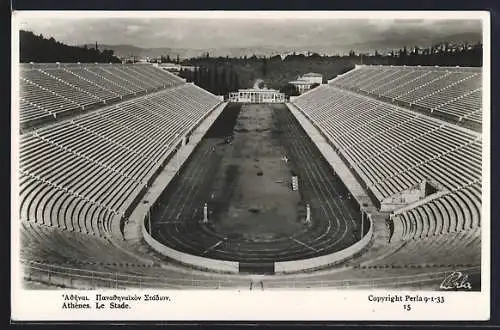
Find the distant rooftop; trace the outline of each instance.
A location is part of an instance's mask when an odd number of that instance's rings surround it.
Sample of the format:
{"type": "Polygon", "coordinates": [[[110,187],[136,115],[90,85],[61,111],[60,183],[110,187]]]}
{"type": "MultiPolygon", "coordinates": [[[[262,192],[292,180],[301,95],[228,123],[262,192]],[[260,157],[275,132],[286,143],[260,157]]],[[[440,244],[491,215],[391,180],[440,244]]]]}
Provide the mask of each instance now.
{"type": "Polygon", "coordinates": [[[309,85],[313,84],[309,81],[303,80],[296,80],[288,82],[291,84],[298,85],[309,85]]]}
{"type": "Polygon", "coordinates": [[[165,63],[160,63],[159,66],[164,67],[180,67],[180,64],[173,63],[167,62],[165,63]]]}
{"type": "Polygon", "coordinates": [[[322,74],[316,73],[315,73],[309,72],[311,73],[307,73],[302,76],[304,77],[322,77],[322,74]]]}
{"type": "Polygon", "coordinates": [[[270,89],[264,88],[266,89],[258,89],[250,88],[248,89],[240,89],[237,91],[242,92],[278,92],[280,91],[274,89],[270,89]]]}

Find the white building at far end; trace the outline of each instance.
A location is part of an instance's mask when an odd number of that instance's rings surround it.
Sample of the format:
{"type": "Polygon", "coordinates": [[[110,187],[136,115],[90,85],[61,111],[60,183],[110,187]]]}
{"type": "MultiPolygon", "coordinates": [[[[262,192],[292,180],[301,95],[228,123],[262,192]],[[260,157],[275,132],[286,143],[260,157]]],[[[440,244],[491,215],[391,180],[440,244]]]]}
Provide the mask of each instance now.
{"type": "Polygon", "coordinates": [[[302,94],[307,91],[310,90],[312,85],[317,84],[321,85],[323,81],[323,77],[321,74],[315,73],[307,73],[303,75],[298,77],[297,80],[291,81],[289,83],[297,87],[298,90],[300,94],[302,94]]]}
{"type": "Polygon", "coordinates": [[[233,92],[229,94],[229,102],[250,103],[285,103],[285,95],[277,90],[264,88],[265,89],[255,89],[239,89],[238,92],[233,92]]]}

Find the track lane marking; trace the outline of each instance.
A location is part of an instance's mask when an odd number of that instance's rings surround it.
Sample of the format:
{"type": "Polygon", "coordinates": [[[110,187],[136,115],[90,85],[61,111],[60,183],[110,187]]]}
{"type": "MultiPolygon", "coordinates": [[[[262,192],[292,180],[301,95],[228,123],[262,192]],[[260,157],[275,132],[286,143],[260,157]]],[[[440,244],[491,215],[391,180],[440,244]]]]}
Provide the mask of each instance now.
{"type": "MultiPolygon", "coordinates": [[[[342,224],[346,226],[341,236],[338,241],[341,242],[347,234],[349,228],[347,220],[350,220],[354,225],[355,223],[352,214],[347,206],[341,201],[337,201],[333,193],[339,197],[342,195],[336,189],[335,185],[330,185],[330,189],[325,190],[327,194],[322,193],[326,198],[326,194],[330,196],[336,209],[340,211],[339,215],[343,217],[344,221],[340,224],[339,219],[335,219],[339,228],[339,230],[342,224]]],[[[320,170],[318,166],[318,163],[314,163],[314,165],[311,164],[311,169],[313,165],[315,167],[314,176],[317,174],[321,177],[320,170]]],[[[310,150],[306,150],[302,144],[300,144],[302,151],[306,154],[312,154],[310,150]]],[[[328,206],[328,208],[332,210],[329,199],[325,200],[325,201],[328,206]]],[[[321,182],[322,185],[327,186],[324,182],[321,182]]],[[[320,152],[320,157],[324,157],[321,154],[320,152]]],[[[355,224],[352,229],[356,228],[355,224]]],[[[325,234],[320,237],[323,237],[327,233],[323,233],[325,234]]],[[[339,199],[343,200],[342,198],[339,199]]],[[[307,133],[306,136],[307,139],[307,133]]]]}
{"type": "MultiPolygon", "coordinates": [[[[320,194],[316,196],[325,198],[324,202],[333,215],[338,228],[336,229],[341,229],[341,224],[345,225],[345,228],[341,235],[335,243],[341,242],[347,234],[348,228],[346,221],[340,222],[334,209],[340,211],[338,215],[345,217],[343,210],[345,211],[345,206],[341,203],[341,207],[338,206],[332,193],[334,193],[338,196],[340,195],[334,186],[330,185],[326,185],[324,181],[320,179],[322,175],[317,162],[305,162],[304,164],[306,171],[306,176],[311,179],[311,183],[316,182],[317,187],[320,194]],[[332,198],[335,206],[333,209],[327,196],[327,195],[332,198]]],[[[298,142],[296,139],[291,139],[291,143],[299,155],[305,159],[311,159],[307,156],[312,156],[311,151],[306,149],[303,141],[298,142]]],[[[330,230],[331,223],[328,217],[328,212],[325,212],[328,220],[328,230],[314,240],[320,240],[327,235],[330,230]]],[[[286,126],[289,130],[293,130],[294,126],[290,117],[285,115],[286,121],[286,126]]],[[[326,211],[322,204],[320,208],[326,211]]],[[[316,190],[314,184],[313,185],[313,190],[316,190]]],[[[307,134],[303,135],[307,139],[307,134]]]]}
{"type": "MultiPolygon", "coordinates": [[[[182,193],[186,190],[191,191],[192,183],[193,179],[198,177],[199,174],[203,172],[203,167],[196,166],[186,169],[185,175],[186,173],[185,179],[178,183],[174,191],[178,190],[178,193],[173,195],[173,201],[171,200],[166,203],[166,206],[161,215],[158,219],[167,219],[171,218],[176,211],[178,211],[179,207],[184,200],[184,197],[182,193]],[[164,216],[168,213],[167,217],[164,216]]],[[[205,152],[199,155],[196,155],[196,160],[204,160],[209,153],[205,151],[205,152]]],[[[183,210],[183,208],[180,209],[183,210]]]]}
{"type": "MultiPolygon", "coordinates": [[[[168,212],[169,216],[165,220],[154,223],[165,225],[175,225],[173,226],[160,226],[158,230],[162,238],[165,239],[165,234],[167,234],[170,239],[174,241],[179,245],[184,247],[188,246],[183,238],[179,229],[179,225],[185,224],[185,220],[179,221],[168,220],[177,212],[183,213],[185,207],[186,201],[195,189],[197,183],[193,182],[195,178],[198,178],[206,170],[204,166],[198,166],[190,168],[190,169],[186,180],[182,180],[179,185],[173,202],[175,204],[170,208],[166,207],[163,213],[164,214],[168,212]],[[175,233],[171,232],[175,229],[175,233]]],[[[210,152],[205,152],[196,158],[199,160],[206,159],[210,152]]],[[[164,240],[165,244],[170,240],[164,240]]],[[[170,206],[170,201],[166,204],[170,206]]]]}
{"type": "Polygon", "coordinates": [[[215,248],[224,242],[226,240],[220,240],[220,241],[211,246],[205,250],[202,254],[203,255],[204,255],[211,250],[215,248]]]}
{"type": "Polygon", "coordinates": [[[318,252],[320,251],[316,249],[298,240],[293,237],[290,236],[289,238],[297,243],[310,249],[316,252],[318,252]]]}

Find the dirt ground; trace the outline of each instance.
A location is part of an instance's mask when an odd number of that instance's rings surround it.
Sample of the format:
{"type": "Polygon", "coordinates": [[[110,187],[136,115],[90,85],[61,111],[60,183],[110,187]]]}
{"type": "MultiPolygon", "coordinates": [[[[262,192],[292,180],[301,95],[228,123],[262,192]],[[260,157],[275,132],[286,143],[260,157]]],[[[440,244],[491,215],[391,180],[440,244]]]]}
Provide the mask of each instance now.
{"type": "Polygon", "coordinates": [[[351,200],[344,198],[348,192],[340,180],[333,175],[331,167],[322,156],[284,104],[241,104],[231,103],[208,131],[175,178],[162,194],[151,216],[154,237],[172,248],[197,255],[224,260],[236,260],[258,272],[256,264],[270,265],[277,260],[294,260],[322,255],[343,249],[357,240],[358,210],[351,200]],[[306,210],[305,203],[309,204],[311,209],[311,224],[304,224],[306,210]],[[299,191],[292,191],[292,175],[298,175],[299,191]],[[202,222],[205,202],[208,210],[208,223],[202,222]]]}
{"type": "Polygon", "coordinates": [[[248,104],[243,106],[236,120],[233,137],[230,144],[219,145],[217,152],[224,154],[218,171],[215,175],[215,184],[212,194],[214,198],[227,203],[227,207],[220,212],[213,214],[213,221],[216,231],[229,237],[240,236],[249,241],[265,241],[292,235],[303,228],[298,211],[300,207],[300,193],[291,189],[292,172],[284,157],[286,153],[280,142],[276,137],[277,124],[272,114],[273,109],[269,106],[248,104]]]}

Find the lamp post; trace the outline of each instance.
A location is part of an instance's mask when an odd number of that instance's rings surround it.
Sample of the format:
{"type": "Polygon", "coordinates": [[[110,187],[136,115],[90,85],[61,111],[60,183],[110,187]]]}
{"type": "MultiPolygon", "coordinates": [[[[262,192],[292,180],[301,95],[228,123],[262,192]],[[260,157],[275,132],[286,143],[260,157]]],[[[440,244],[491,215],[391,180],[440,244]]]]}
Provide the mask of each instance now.
{"type": "Polygon", "coordinates": [[[310,205],[308,203],[306,206],[306,224],[310,225],[311,223],[310,209],[310,205]]]}
{"type": "Polygon", "coordinates": [[[207,203],[205,203],[203,209],[203,217],[204,217],[202,222],[204,223],[208,223],[208,208],[207,203]]]}

